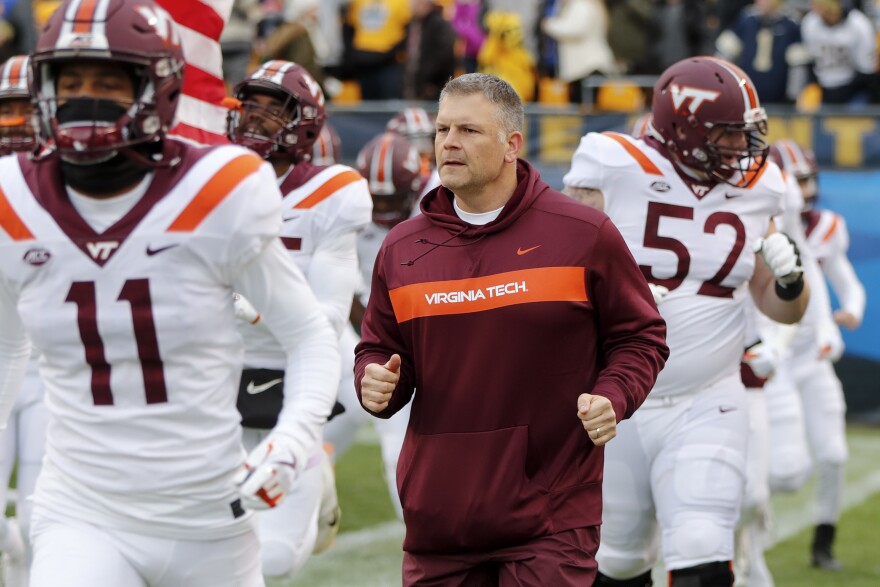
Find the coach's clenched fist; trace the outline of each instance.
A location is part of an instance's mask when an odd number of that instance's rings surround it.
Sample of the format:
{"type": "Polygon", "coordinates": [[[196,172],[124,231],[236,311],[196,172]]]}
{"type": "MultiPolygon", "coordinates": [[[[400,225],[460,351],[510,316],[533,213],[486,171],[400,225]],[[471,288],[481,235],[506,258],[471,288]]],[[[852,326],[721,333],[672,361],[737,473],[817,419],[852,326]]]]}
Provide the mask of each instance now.
{"type": "Polygon", "coordinates": [[[363,406],[368,410],[374,413],[380,413],[386,409],[400,377],[401,359],[398,354],[394,354],[384,365],[373,363],[367,365],[361,383],[361,397],[363,406]]]}
{"type": "Polygon", "coordinates": [[[577,405],[578,409],[577,414],[594,445],[601,447],[616,436],[616,415],[611,401],[607,397],[583,393],[578,398],[577,405]]]}

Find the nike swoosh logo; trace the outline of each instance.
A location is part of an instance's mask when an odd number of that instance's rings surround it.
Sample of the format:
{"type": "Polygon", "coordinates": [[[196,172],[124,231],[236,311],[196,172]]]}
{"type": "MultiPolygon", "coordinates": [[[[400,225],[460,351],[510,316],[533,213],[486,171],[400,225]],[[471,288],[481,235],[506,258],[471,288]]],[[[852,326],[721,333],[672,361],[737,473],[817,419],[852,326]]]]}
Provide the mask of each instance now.
{"type": "Polygon", "coordinates": [[[725,413],[736,410],[738,408],[731,406],[723,406],[719,407],[719,413],[725,413]]]}
{"type": "Polygon", "coordinates": [[[179,242],[174,244],[171,244],[166,246],[153,249],[148,245],[146,249],[146,253],[149,257],[160,253],[175,247],[179,246],[179,242]]]}
{"type": "Polygon", "coordinates": [[[732,199],[737,198],[742,196],[744,194],[731,194],[725,193],[725,198],[728,199],[732,199]]]}
{"type": "Polygon", "coordinates": [[[249,394],[253,395],[261,393],[282,382],[284,379],[279,378],[270,381],[263,384],[258,385],[254,385],[254,381],[250,381],[247,386],[246,391],[249,394]]]}
{"type": "Polygon", "coordinates": [[[283,217],[282,216],[282,221],[285,222],[287,222],[295,220],[301,217],[301,215],[293,215],[295,216],[283,217]]]}
{"type": "Polygon", "coordinates": [[[538,245],[527,249],[518,248],[517,253],[517,255],[523,255],[528,253],[540,247],[542,245],[538,245]]]}

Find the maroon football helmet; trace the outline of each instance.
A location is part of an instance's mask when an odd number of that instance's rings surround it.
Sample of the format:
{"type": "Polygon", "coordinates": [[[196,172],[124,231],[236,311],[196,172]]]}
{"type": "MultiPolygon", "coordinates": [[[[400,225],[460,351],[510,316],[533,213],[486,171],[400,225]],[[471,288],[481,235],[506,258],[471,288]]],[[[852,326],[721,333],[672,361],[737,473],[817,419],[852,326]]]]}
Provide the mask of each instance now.
{"type": "Polygon", "coordinates": [[[408,107],[390,119],[386,125],[386,130],[404,137],[412,143],[423,158],[431,162],[433,168],[434,152],[434,139],[436,132],[434,118],[424,108],[414,107],[408,107]]]}
{"type": "Polygon", "coordinates": [[[336,163],[340,161],[342,157],[342,152],[341,139],[336,131],[326,120],[313,147],[311,161],[314,165],[323,166],[328,166],[336,163]]]}
{"type": "Polygon", "coordinates": [[[803,147],[788,138],[773,143],[770,148],[770,159],[786,172],[790,174],[796,178],[801,188],[806,210],[812,209],[818,197],[818,165],[814,153],[811,148],[803,147]]]}
{"type": "Polygon", "coordinates": [[[302,66],[288,61],[274,60],[265,63],[253,74],[236,85],[233,94],[241,104],[230,110],[227,121],[227,135],[234,143],[248,147],[264,158],[283,156],[293,162],[308,161],[312,156],[312,147],[318,137],[326,117],[324,95],[318,83],[302,66]],[[278,98],[282,105],[277,109],[263,107],[251,99],[256,93],[278,98]]]}
{"type": "Polygon", "coordinates": [[[373,210],[373,223],[390,228],[408,218],[424,181],[420,168],[420,157],[415,147],[407,139],[392,133],[385,133],[375,138],[362,148],[357,157],[357,169],[368,182],[374,205],[373,210]]]}
{"type": "Polygon", "coordinates": [[[28,80],[29,58],[23,55],[18,55],[10,58],[0,66],[0,156],[20,151],[34,151],[36,147],[36,140],[33,122],[33,107],[31,103],[28,80]]]}
{"type": "Polygon", "coordinates": [[[684,165],[702,171],[716,181],[746,187],[752,183],[766,160],[768,147],[761,137],[767,130],[767,118],[752,82],[742,70],[727,61],[711,57],[686,58],[671,66],[661,75],[654,88],[652,108],[653,120],[651,133],[684,165]],[[742,145],[734,145],[738,137],[744,139],[742,145]]]}
{"type": "MultiPolygon", "coordinates": [[[[120,149],[148,143],[157,143],[163,139],[172,125],[183,82],[184,59],[177,26],[167,12],[150,0],[65,0],[51,16],[39,38],[31,63],[32,87],[47,148],[59,151],[63,157],[84,162],[108,159],[120,149]],[[83,60],[108,61],[121,66],[132,76],[135,92],[134,101],[116,121],[102,121],[93,117],[61,123],[58,118],[59,103],[56,93],[56,83],[60,65],[69,62],[79,62],[83,60]]],[[[90,111],[97,112],[100,100],[94,99],[90,111]]]]}

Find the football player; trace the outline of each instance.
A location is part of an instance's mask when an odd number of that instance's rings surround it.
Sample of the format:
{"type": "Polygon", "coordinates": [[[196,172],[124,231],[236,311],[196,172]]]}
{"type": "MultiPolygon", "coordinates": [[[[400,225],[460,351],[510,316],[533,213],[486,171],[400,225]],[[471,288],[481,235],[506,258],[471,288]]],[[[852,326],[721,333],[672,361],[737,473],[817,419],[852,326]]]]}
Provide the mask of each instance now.
{"type": "MultiPolygon", "coordinates": [[[[282,240],[290,258],[301,268],[337,335],[341,335],[350,313],[352,300],[360,279],[357,256],[357,235],[370,221],[372,203],[366,182],[356,170],[340,164],[319,167],[309,161],[325,120],[324,96],[319,85],[302,66],[288,61],[269,61],[233,89],[238,104],[229,112],[228,135],[233,142],[251,148],[273,166],[282,197],[282,240]]],[[[339,514],[332,465],[320,445],[315,446],[292,499],[259,517],[264,573],[269,576],[295,575],[312,553],[328,548],[338,528],[339,514]]],[[[245,368],[241,381],[238,406],[242,414],[243,437],[246,448],[259,445],[271,431],[284,403],[284,351],[264,320],[252,325],[254,318],[240,322],[240,330],[245,342],[245,368]]],[[[239,298],[239,310],[247,300],[239,298]]]]}
{"type": "Polygon", "coordinates": [[[600,573],[596,585],[650,586],[650,576],[661,545],[671,587],[732,585],[733,535],[743,497],[749,422],[739,367],[744,347],[744,297],[751,294],[758,309],[779,322],[793,323],[803,315],[809,295],[795,247],[788,237],[777,231],[771,219],[781,208],[785,185],[779,168],[767,163],[766,116],[751,81],[736,67],[720,59],[701,57],[684,59],[668,68],[655,84],[649,130],[642,140],[615,133],[591,133],[583,137],[564,180],[567,189],[604,210],[619,228],[648,281],[669,289],[659,308],[667,324],[670,357],[650,395],[632,419],[619,423],[617,440],[606,447],[602,540],[597,557],[600,573]]]}
{"type": "MultiPolygon", "coordinates": [[[[8,420],[0,457],[0,503],[7,504],[7,487],[13,468],[17,464],[17,481],[16,518],[0,518],[0,550],[3,554],[4,585],[11,587],[26,586],[30,554],[29,537],[31,504],[30,497],[33,492],[44,452],[47,415],[43,399],[43,392],[37,371],[36,355],[29,363],[22,387],[8,420]]],[[[27,82],[29,63],[28,56],[15,56],[0,65],[0,153],[5,155],[20,152],[34,152],[37,144],[33,123],[33,107],[27,82]]]]}
{"type": "Polygon", "coordinates": [[[30,69],[44,149],[35,160],[21,154],[0,160],[0,419],[5,424],[33,343],[41,351],[40,368],[49,415],[45,457],[33,500],[31,586],[198,587],[255,587],[263,585],[253,510],[278,505],[304,470],[333,404],[339,375],[339,357],[333,332],[300,270],[289,259],[279,238],[281,199],[271,167],[248,150],[233,146],[199,149],[167,137],[182,91],[184,62],[178,30],[169,14],[149,0],[65,0],[50,19],[39,38],[30,69]],[[285,405],[272,434],[249,455],[243,450],[235,398],[243,355],[233,311],[232,291],[243,291],[263,314],[285,351],[285,405]]]}
{"type": "MultiPolygon", "coordinates": [[[[845,464],[848,454],[845,432],[845,401],[841,384],[831,363],[842,355],[843,345],[839,333],[839,325],[853,330],[860,325],[866,302],[865,290],[847,256],[849,237],[844,219],[834,212],[817,208],[818,190],[818,167],[813,152],[790,140],[775,142],[771,151],[781,167],[797,180],[803,193],[804,209],[800,217],[806,234],[806,246],[816,258],[841,302],[841,308],[833,313],[827,301],[823,303],[817,318],[802,321],[795,333],[789,354],[773,386],[794,388],[800,405],[788,412],[802,418],[797,435],[780,431],[773,435],[777,439],[772,448],[777,454],[774,460],[781,465],[788,461],[801,462],[804,474],[800,479],[801,485],[810,471],[810,460],[814,461],[818,478],[816,523],[811,550],[812,566],[828,570],[838,570],[842,567],[833,554],[833,544],[841,508],[845,464]],[[791,450],[803,455],[807,446],[810,453],[800,459],[792,459],[791,450]],[[791,446],[805,435],[808,445],[795,448],[791,446]]],[[[783,415],[771,412],[771,431],[783,415]]],[[[818,300],[811,301],[811,308],[818,300]]]]}
{"type": "MultiPolygon", "coordinates": [[[[424,183],[420,198],[431,190],[440,185],[440,179],[438,174],[434,149],[435,126],[434,117],[422,108],[416,107],[409,107],[391,118],[386,125],[386,131],[400,135],[409,141],[418,150],[422,164],[422,174],[428,178],[424,183]]],[[[412,214],[418,214],[419,210],[415,206],[412,214]]]]}
{"type": "Polygon", "coordinates": [[[325,437],[332,444],[336,458],[340,457],[352,443],[360,427],[371,421],[376,429],[380,440],[387,484],[398,516],[402,520],[402,512],[397,491],[396,474],[398,458],[409,418],[410,404],[388,420],[372,419],[367,412],[360,408],[354,385],[354,349],[359,339],[358,334],[370,293],[373,269],[380,246],[391,228],[410,217],[425,180],[420,170],[420,157],[414,146],[401,136],[391,133],[384,133],[373,139],[360,150],[357,159],[357,169],[367,179],[373,202],[372,222],[358,235],[358,253],[362,286],[352,304],[351,321],[342,337],[343,376],[339,390],[339,400],[346,408],[345,413],[328,424],[325,437]]]}

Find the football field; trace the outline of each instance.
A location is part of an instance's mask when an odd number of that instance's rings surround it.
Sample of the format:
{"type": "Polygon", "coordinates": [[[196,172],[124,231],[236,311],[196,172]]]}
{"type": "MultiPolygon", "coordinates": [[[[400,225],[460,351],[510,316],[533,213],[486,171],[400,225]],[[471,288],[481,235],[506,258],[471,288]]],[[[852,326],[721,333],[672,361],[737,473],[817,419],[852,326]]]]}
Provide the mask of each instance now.
{"type": "MultiPolygon", "coordinates": [[[[880,428],[852,427],[848,431],[850,453],[845,494],[845,512],[838,529],[837,555],[844,565],[843,572],[830,574],[811,569],[807,563],[813,516],[813,484],[796,494],[773,497],[776,544],[766,557],[778,587],[820,587],[845,585],[849,587],[880,587],[880,540],[876,537],[880,524],[880,428]]],[[[392,587],[400,584],[402,524],[396,521],[381,474],[381,463],[378,444],[373,434],[362,434],[358,442],[339,462],[337,468],[339,492],[343,515],[341,531],[336,544],[330,551],[312,558],[298,577],[292,580],[268,581],[268,587],[392,587]]],[[[666,584],[657,572],[654,585],[666,584]]]]}

